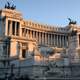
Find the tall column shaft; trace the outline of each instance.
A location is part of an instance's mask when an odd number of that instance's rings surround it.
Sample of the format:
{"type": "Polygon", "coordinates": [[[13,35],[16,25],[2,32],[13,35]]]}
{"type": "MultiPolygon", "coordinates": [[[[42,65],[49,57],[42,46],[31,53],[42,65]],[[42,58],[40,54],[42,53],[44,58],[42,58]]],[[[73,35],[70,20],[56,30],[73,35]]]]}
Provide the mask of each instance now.
{"type": "Polygon", "coordinates": [[[32,31],[30,29],[30,38],[32,38],[32,31]]]}
{"type": "Polygon", "coordinates": [[[15,36],[16,34],[17,22],[15,22],[15,36]]]}
{"type": "Polygon", "coordinates": [[[60,48],[61,46],[61,34],[60,36],[60,48]]]}
{"type": "Polygon", "coordinates": [[[62,37],[62,45],[64,48],[64,34],[62,37]]]}
{"type": "Polygon", "coordinates": [[[33,38],[35,38],[35,31],[33,31],[33,38]]]}
{"type": "Polygon", "coordinates": [[[57,48],[57,35],[55,33],[55,45],[57,48]]]}
{"type": "Polygon", "coordinates": [[[53,37],[51,33],[51,46],[53,43],[53,37]]]}
{"type": "Polygon", "coordinates": [[[41,32],[39,32],[39,44],[41,44],[41,32]]]}
{"type": "Polygon", "coordinates": [[[47,44],[47,34],[45,32],[45,44],[47,44]]]}
{"type": "Polygon", "coordinates": [[[27,38],[29,38],[29,30],[27,30],[27,38]]]}
{"type": "Polygon", "coordinates": [[[36,30],[36,39],[38,42],[38,32],[36,30]]]}
{"type": "Polygon", "coordinates": [[[9,34],[12,35],[12,20],[10,23],[10,29],[9,34]]]}
{"type": "Polygon", "coordinates": [[[50,37],[49,39],[50,34],[48,34],[48,45],[50,45],[50,37]]]}
{"type": "Polygon", "coordinates": [[[58,47],[58,35],[56,35],[56,47],[58,47]]]}
{"type": "Polygon", "coordinates": [[[55,47],[55,34],[53,35],[54,37],[54,42],[53,43],[55,47]]]}
{"type": "Polygon", "coordinates": [[[42,44],[44,44],[44,34],[42,32],[42,44]]]}

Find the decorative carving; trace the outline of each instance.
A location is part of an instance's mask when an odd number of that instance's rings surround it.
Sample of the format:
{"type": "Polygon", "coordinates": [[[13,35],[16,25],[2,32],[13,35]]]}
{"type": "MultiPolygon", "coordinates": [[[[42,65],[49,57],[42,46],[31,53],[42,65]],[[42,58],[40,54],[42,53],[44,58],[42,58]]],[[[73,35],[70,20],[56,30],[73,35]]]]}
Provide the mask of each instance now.
{"type": "Polygon", "coordinates": [[[7,4],[5,4],[5,8],[14,10],[15,8],[16,10],[16,6],[13,4],[14,5],[9,4],[11,3],[7,1],[7,4]]]}
{"type": "Polygon", "coordinates": [[[69,18],[68,17],[69,22],[69,26],[71,24],[76,24],[77,22],[72,20],[69,18]]]}

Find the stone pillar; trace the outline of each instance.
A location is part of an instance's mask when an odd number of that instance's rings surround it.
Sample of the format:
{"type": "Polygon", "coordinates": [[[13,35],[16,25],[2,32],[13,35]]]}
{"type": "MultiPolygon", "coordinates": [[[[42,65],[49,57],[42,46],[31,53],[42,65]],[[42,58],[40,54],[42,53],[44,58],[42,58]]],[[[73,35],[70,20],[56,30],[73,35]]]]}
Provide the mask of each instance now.
{"type": "Polygon", "coordinates": [[[9,34],[12,35],[12,21],[10,21],[10,29],[9,34]]]}
{"type": "Polygon", "coordinates": [[[32,31],[30,29],[30,39],[32,39],[32,31]]]}
{"type": "MultiPolygon", "coordinates": [[[[6,33],[8,33],[8,29],[7,31],[8,27],[8,19],[6,17],[5,21],[6,19],[5,24],[6,24],[5,29],[5,35],[9,35],[6,33]]],[[[4,26],[3,23],[3,21],[0,22],[2,26],[4,26]]],[[[2,28],[3,30],[3,27],[2,28]]]]}
{"type": "Polygon", "coordinates": [[[26,29],[25,28],[24,32],[25,30],[24,35],[26,38],[26,29]]]}
{"type": "Polygon", "coordinates": [[[49,43],[51,46],[51,33],[49,36],[49,43]]]}
{"type": "Polygon", "coordinates": [[[43,44],[45,44],[45,33],[43,33],[43,44]]]}
{"type": "Polygon", "coordinates": [[[61,35],[61,47],[63,47],[63,35],[61,35]]]}
{"type": "Polygon", "coordinates": [[[39,31],[39,44],[41,44],[41,33],[39,31]]]}
{"type": "Polygon", "coordinates": [[[50,45],[50,37],[49,39],[50,35],[49,33],[48,36],[48,45],[50,45]]]}
{"type": "Polygon", "coordinates": [[[45,33],[43,34],[44,36],[44,45],[45,43],[45,33]]]}
{"type": "Polygon", "coordinates": [[[61,42],[63,48],[63,34],[61,37],[61,42]]]}
{"type": "Polygon", "coordinates": [[[65,46],[65,35],[63,39],[64,39],[64,48],[65,46]]]}
{"type": "Polygon", "coordinates": [[[45,43],[47,46],[47,34],[45,32],[45,43]]]}
{"type": "Polygon", "coordinates": [[[57,48],[58,46],[58,35],[56,36],[57,42],[56,40],[57,44],[57,48]]]}
{"type": "Polygon", "coordinates": [[[66,47],[66,41],[67,43],[66,39],[66,36],[64,36],[64,47],[66,47]]]}
{"type": "Polygon", "coordinates": [[[16,34],[17,22],[15,20],[15,36],[16,34]]]}
{"type": "Polygon", "coordinates": [[[41,33],[41,45],[42,43],[42,31],[41,33]]]}
{"type": "Polygon", "coordinates": [[[70,37],[66,36],[66,41],[67,39],[66,46],[67,48],[69,45],[69,38],[70,37]]]}
{"type": "Polygon", "coordinates": [[[58,47],[60,47],[60,35],[58,35],[58,47]]]}
{"type": "Polygon", "coordinates": [[[27,37],[29,40],[29,30],[27,28],[27,37]]]}
{"type": "Polygon", "coordinates": [[[36,30],[36,39],[38,42],[38,32],[36,30]]]}
{"type": "Polygon", "coordinates": [[[54,39],[53,37],[54,41],[53,39],[53,44],[55,47],[55,34],[53,34],[54,39]]]}
{"type": "Polygon", "coordinates": [[[26,37],[29,37],[27,36],[28,34],[28,30],[26,28],[26,37]]]}
{"type": "Polygon", "coordinates": [[[48,44],[48,32],[46,35],[47,41],[47,46],[48,44]]]}
{"type": "Polygon", "coordinates": [[[39,36],[39,32],[37,33],[38,39],[38,44],[39,42],[39,38],[40,40],[39,36]]]}
{"type": "Polygon", "coordinates": [[[60,44],[60,49],[61,47],[61,35],[59,36],[60,40],[59,38],[60,44]]]}
{"type": "Polygon", "coordinates": [[[55,48],[57,45],[57,35],[55,33],[55,48]]]}
{"type": "Polygon", "coordinates": [[[65,44],[66,46],[64,47],[68,47],[68,36],[65,36],[65,44]]]}
{"type": "Polygon", "coordinates": [[[44,33],[42,33],[42,44],[44,44],[44,33]]]}
{"type": "Polygon", "coordinates": [[[35,31],[33,31],[33,38],[35,38],[35,31]]]}
{"type": "Polygon", "coordinates": [[[20,24],[20,29],[19,33],[20,31],[20,35],[22,38],[22,33],[21,22],[20,24]]]}
{"type": "Polygon", "coordinates": [[[53,35],[51,33],[51,45],[53,45],[53,35]]]}
{"type": "Polygon", "coordinates": [[[22,45],[23,44],[19,43],[20,45],[20,49],[19,58],[22,59],[22,45]]]}
{"type": "Polygon", "coordinates": [[[32,32],[32,39],[33,37],[33,30],[32,32]]]}
{"type": "MultiPolygon", "coordinates": [[[[26,35],[26,29],[24,27],[24,30],[22,34],[24,34],[21,36],[25,37],[26,35]]],[[[15,36],[16,34],[16,29],[15,31],[15,36]]]]}
{"type": "Polygon", "coordinates": [[[34,31],[34,37],[36,40],[36,31],[34,31]]]}
{"type": "Polygon", "coordinates": [[[64,34],[62,37],[62,45],[64,48],[64,34]]]}

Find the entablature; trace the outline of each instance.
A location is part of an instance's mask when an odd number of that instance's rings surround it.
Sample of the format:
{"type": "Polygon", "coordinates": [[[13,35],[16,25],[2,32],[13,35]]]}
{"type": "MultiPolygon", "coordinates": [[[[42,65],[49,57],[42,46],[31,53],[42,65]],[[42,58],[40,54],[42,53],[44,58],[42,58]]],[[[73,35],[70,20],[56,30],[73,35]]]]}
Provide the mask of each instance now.
{"type": "Polygon", "coordinates": [[[36,30],[49,32],[56,32],[67,33],[67,29],[64,27],[60,27],[47,25],[39,24],[31,21],[27,21],[23,20],[21,26],[22,24],[22,28],[35,29],[36,30]]]}
{"type": "Polygon", "coordinates": [[[22,19],[22,14],[19,12],[15,10],[6,9],[2,9],[1,11],[0,9],[0,15],[5,17],[18,19],[22,19]]]}

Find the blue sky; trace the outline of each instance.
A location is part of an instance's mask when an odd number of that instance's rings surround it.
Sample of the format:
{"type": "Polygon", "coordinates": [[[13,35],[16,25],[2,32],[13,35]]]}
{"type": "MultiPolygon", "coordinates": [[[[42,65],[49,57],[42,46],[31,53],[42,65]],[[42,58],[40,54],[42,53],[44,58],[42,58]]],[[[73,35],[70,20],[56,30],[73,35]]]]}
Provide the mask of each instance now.
{"type": "MultiPolygon", "coordinates": [[[[80,0],[13,0],[13,1],[16,5],[17,6],[17,10],[21,11],[23,15],[23,16],[26,20],[30,20],[35,21],[41,23],[53,25],[65,26],[68,25],[68,21],[69,22],[67,18],[70,18],[77,21],[78,24],[80,24],[80,0]]],[[[5,3],[7,0],[2,0],[0,0],[0,8],[3,8],[5,3]]],[[[9,1],[11,2],[11,0],[8,0],[9,1]]]]}

